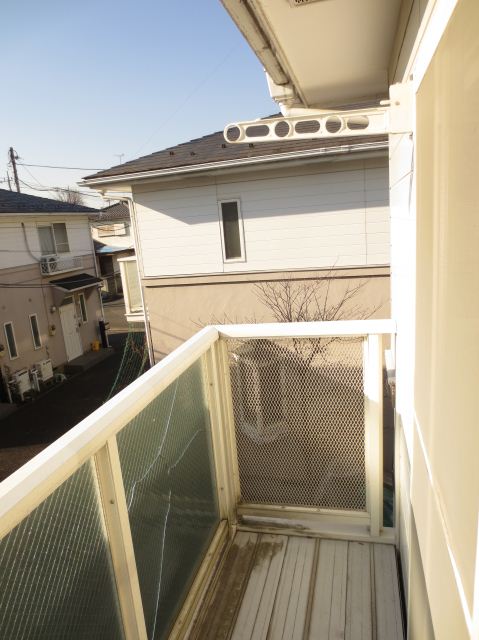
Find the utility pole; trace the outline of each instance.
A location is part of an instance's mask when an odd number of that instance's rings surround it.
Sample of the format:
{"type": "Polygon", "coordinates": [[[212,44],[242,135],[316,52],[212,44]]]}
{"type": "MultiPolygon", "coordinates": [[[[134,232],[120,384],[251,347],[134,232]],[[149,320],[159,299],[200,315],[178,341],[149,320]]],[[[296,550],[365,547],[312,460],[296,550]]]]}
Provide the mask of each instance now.
{"type": "Polygon", "coordinates": [[[20,188],[16,164],[16,156],[14,151],[12,147],[10,147],[9,152],[10,162],[12,165],[17,192],[21,193],[20,192],[20,188]]]}

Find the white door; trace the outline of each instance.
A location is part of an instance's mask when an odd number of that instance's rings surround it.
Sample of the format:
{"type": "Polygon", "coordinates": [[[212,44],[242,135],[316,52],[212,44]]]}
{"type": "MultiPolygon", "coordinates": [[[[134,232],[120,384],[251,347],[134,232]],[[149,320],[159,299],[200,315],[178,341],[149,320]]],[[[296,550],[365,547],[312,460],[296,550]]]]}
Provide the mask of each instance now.
{"type": "Polygon", "coordinates": [[[59,306],[60,316],[67,356],[67,361],[70,361],[79,356],[83,353],[78,324],[76,317],[74,303],[59,306]]]}

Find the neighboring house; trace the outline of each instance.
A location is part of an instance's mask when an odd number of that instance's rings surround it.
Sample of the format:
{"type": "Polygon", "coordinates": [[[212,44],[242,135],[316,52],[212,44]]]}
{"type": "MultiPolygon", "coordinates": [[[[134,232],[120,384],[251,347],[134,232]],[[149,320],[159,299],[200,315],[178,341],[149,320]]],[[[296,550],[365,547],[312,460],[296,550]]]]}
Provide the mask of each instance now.
{"type": "Polygon", "coordinates": [[[96,215],[91,217],[91,227],[95,250],[96,259],[99,273],[103,280],[102,290],[113,295],[122,293],[122,287],[119,260],[134,255],[134,243],[128,206],[120,202],[101,209],[96,215]]]}
{"type": "Polygon", "coordinates": [[[356,303],[384,317],[389,315],[389,256],[388,143],[385,135],[344,139],[339,146],[335,140],[308,140],[238,145],[226,142],[221,131],[121,165],[86,178],[84,184],[108,194],[130,199],[137,229],[137,254],[155,359],[168,353],[196,331],[199,325],[226,318],[241,321],[254,317],[258,320],[272,320],[271,310],[260,302],[255,284],[290,278],[305,282],[334,275],[333,298],[348,283],[368,280],[356,303]]]}
{"type": "MultiPolygon", "coordinates": [[[[60,367],[91,349],[91,342],[99,339],[99,320],[103,317],[98,287],[101,280],[96,277],[95,261],[88,217],[96,210],[55,200],[0,189],[0,366],[2,377],[1,400],[8,400],[7,383],[17,377],[18,373],[35,368],[39,362],[50,360],[53,368],[60,367]]],[[[23,376],[23,384],[28,386],[28,376],[23,376]]]]}

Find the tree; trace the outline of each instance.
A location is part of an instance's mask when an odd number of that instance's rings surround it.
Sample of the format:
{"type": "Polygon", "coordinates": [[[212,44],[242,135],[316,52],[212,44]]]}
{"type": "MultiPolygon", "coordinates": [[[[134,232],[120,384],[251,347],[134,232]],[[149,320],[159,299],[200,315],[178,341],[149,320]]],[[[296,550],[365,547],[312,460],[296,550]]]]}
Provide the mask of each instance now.
{"type": "Polygon", "coordinates": [[[69,204],[80,205],[84,205],[84,200],[82,194],[77,190],[68,188],[66,189],[58,190],[57,195],[57,199],[61,201],[69,204]]]}
{"type": "MultiPolygon", "coordinates": [[[[334,275],[332,268],[328,273],[321,277],[305,280],[298,280],[291,277],[281,280],[262,282],[255,284],[255,293],[263,305],[267,307],[277,322],[293,322],[336,321],[350,319],[360,320],[369,318],[378,310],[381,305],[367,307],[358,302],[357,298],[367,284],[367,280],[359,280],[352,284],[350,279],[341,279],[334,275]]],[[[324,358],[328,347],[332,343],[342,340],[340,338],[332,337],[307,340],[293,340],[296,351],[310,364],[318,354],[324,358]]]]}

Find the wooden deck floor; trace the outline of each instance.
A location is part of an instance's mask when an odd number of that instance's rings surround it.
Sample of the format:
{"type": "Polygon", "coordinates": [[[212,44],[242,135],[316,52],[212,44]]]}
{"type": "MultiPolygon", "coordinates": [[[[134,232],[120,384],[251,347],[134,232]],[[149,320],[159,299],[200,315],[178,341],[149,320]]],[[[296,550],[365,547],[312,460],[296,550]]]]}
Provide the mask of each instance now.
{"type": "Polygon", "coordinates": [[[327,640],[403,640],[403,635],[397,570],[394,547],[390,545],[317,539],[241,532],[236,535],[217,580],[211,588],[189,638],[216,640],[226,639],[239,640],[289,640],[304,639],[327,640]]]}

